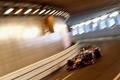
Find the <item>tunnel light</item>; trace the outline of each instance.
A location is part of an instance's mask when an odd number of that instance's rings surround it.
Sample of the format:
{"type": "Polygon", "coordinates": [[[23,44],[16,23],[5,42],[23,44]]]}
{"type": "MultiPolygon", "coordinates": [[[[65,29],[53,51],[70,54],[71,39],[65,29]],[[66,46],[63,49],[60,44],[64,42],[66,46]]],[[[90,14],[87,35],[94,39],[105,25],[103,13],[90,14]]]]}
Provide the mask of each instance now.
{"type": "Polygon", "coordinates": [[[64,17],[69,17],[69,15],[70,14],[66,13],[65,12],[64,17]]]}
{"type": "Polygon", "coordinates": [[[38,10],[35,10],[32,14],[38,13],[37,12],[41,9],[36,9],[38,10]]]}
{"type": "Polygon", "coordinates": [[[48,14],[50,14],[50,15],[54,13],[56,11],[54,10],[48,14]]]}
{"type": "Polygon", "coordinates": [[[83,22],[78,25],[81,26],[85,25],[85,22],[83,22]]]}
{"type": "Polygon", "coordinates": [[[65,16],[66,18],[71,16],[70,15],[68,12],[65,16]]]}
{"type": "Polygon", "coordinates": [[[63,13],[61,10],[59,15],[62,15],[63,13]]]}
{"type": "Polygon", "coordinates": [[[65,11],[65,16],[67,14],[65,11]]]}
{"type": "Polygon", "coordinates": [[[74,29],[78,27],[79,26],[75,25],[71,27],[70,28],[74,29]]]}
{"type": "Polygon", "coordinates": [[[56,11],[55,14],[58,15],[56,14],[60,12],[58,11],[56,11]]]}
{"type": "Polygon", "coordinates": [[[91,26],[94,28],[96,28],[98,24],[96,23],[95,23],[91,26]]]}
{"type": "Polygon", "coordinates": [[[19,14],[23,9],[19,9],[19,10],[15,12],[15,14],[19,14]]]}
{"type": "Polygon", "coordinates": [[[61,15],[61,12],[63,11],[59,11],[56,15],[61,15]]]}
{"type": "MultiPolygon", "coordinates": [[[[63,10],[60,15],[61,15],[61,17],[64,12],[63,10]]],[[[69,16],[70,16],[70,15],[69,14],[69,16]]]]}
{"type": "Polygon", "coordinates": [[[92,22],[96,22],[100,20],[100,17],[96,17],[98,18],[94,18],[92,21],[92,22]]]}
{"type": "Polygon", "coordinates": [[[112,13],[108,16],[110,17],[114,17],[118,15],[120,13],[117,11],[112,13]]]}
{"type": "Polygon", "coordinates": [[[108,16],[108,14],[101,16],[100,19],[103,20],[107,18],[108,16]]]}
{"type": "Polygon", "coordinates": [[[30,6],[34,8],[35,7],[40,7],[36,4],[30,6]]]}
{"type": "Polygon", "coordinates": [[[65,12],[64,13],[64,10],[61,14],[63,17],[65,12]]]}
{"type": "Polygon", "coordinates": [[[56,11],[52,14],[54,15],[58,13],[58,11],[56,11]]]}
{"type": "Polygon", "coordinates": [[[58,15],[62,12],[60,10],[56,15],[58,15]]]}
{"type": "Polygon", "coordinates": [[[69,17],[70,15],[67,13],[61,13],[61,15],[65,17],[69,17]]]}
{"type": "Polygon", "coordinates": [[[32,10],[33,9],[29,9],[23,14],[27,14],[31,12],[32,10]]]}
{"type": "Polygon", "coordinates": [[[44,13],[47,14],[52,10],[49,10],[44,13]]]}
{"type": "Polygon", "coordinates": [[[59,14],[60,15],[64,12],[60,11],[59,14]]]}
{"type": "MultiPolygon", "coordinates": [[[[57,14],[60,16],[63,14],[61,13],[57,14]]],[[[67,16],[68,16],[68,15],[67,14],[67,16]]]]}
{"type": "Polygon", "coordinates": [[[65,12],[64,13],[63,11],[62,16],[64,16],[65,12]]]}
{"type": "Polygon", "coordinates": [[[4,14],[8,14],[12,12],[14,9],[15,8],[11,8],[7,10],[4,14]]]}
{"type": "Polygon", "coordinates": [[[93,21],[90,20],[88,21],[86,21],[85,24],[87,25],[91,23],[93,21]]]}
{"type": "Polygon", "coordinates": [[[41,14],[45,12],[46,10],[47,9],[44,9],[38,13],[41,14]]]}
{"type": "MultiPolygon", "coordinates": [[[[66,18],[63,20],[67,21],[70,16],[70,14],[62,8],[55,6],[48,5],[46,4],[47,5],[41,4],[27,3],[21,3],[17,2],[19,3],[11,2],[6,2],[8,3],[4,2],[1,2],[1,9],[2,7],[1,11],[4,12],[0,15],[5,15],[6,14],[10,16],[12,15],[10,14],[14,15],[19,16],[21,15],[17,15],[20,14],[24,14],[22,15],[21,16],[23,16],[26,14],[30,14],[35,15],[35,13],[38,17],[38,15],[42,15],[43,14],[45,16],[52,15],[61,17],[66,18]],[[42,11],[41,9],[42,7],[42,11]]],[[[25,15],[27,16],[31,16],[32,15],[25,15]]]]}

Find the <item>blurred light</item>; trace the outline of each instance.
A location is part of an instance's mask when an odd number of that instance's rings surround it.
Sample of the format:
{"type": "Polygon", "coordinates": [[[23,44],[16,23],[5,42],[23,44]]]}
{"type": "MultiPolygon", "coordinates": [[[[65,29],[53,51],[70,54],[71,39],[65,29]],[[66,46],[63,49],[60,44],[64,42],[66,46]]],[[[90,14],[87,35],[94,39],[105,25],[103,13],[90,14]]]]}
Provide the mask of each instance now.
{"type": "Polygon", "coordinates": [[[63,17],[65,12],[63,10],[62,15],[63,17]]]}
{"type": "Polygon", "coordinates": [[[94,28],[96,28],[98,24],[96,23],[95,23],[91,26],[94,28]]]}
{"type": "Polygon", "coordinates": [[[7,39],[8,37],[8,32],[6,28],[2,28],[1,26],[0,31],[0,39],[7,39]]]}
{"type": "Polygon", "coordinates": [[[54,26],[54,31],[57,32],[62,31],[60,30],[64,31],[67,26],[66,25],[66,24],[55,23],[54,26]]]}
{"type": "Polygon", "coordinates": [[[45,9],[43,9],[43,10],[38,13],[41,14],[47,10],[45,9]]]}
{"type": "Polygon", "coordinates": [[[37,6],[39,5],[35,4],[31,6],[31,7],[35,8],[33,7],[39,7],[37,6]]]}
{"type": "MultiPolygon", "coordinates": [[[[59,15],[62,15],[64,12],[62,10],[59,15]]],[[[68,14],[67,16],[69,16],[68,14]]]]}
{"type": "Polygon", "coordinates": [[[61,13],[59,12],[55,15],[59,15],[61,13]]]}
{"type": "Polygon", "coordinates": [[[98,18],[94,18],[92,21],[92,22],[96,22],[100,20],[100,17],[96,17],[98,18]]]}
{"type": "Polygon", "coordinates": [[[20,12],[24,9],[19,9],[19,10],[14,13],[16,14],[20,13],[20,12]]]}
{"type": "Polygon", "coordinates": [[[52,14],[54,15],[58,13],[59,12],[57,11],[52,14]]]}
{"type": "Polygon", "coordinates": [[[74,29],[78,27],[79,26],[75,25],[71,27],[70,28],[74,29]]]}
{"type": "Polygon", "coordinates": [[[48,14],[50,14],[50,15],[54,13],[56,11],[54,10],[48,14]]]}
{"type": "Polygon", "coordinates": [[[38,10],[35,10],[32,14],[38,13],[37,12],[41,9],[36,9],[38,10]]]}
{"type": "Polygon", "coordinates": [[[18,3],[14,5],[15,7],[20,6],[20,4],[18,3]]]}
{"type": "Polygon", "coordinates": [[[23,3],[24,7],[26,7],[30,6],[29,2],[28,4],[24,4],[23,3]]]}
{"type": "Polygon", "coordinates": [[[31,28],[26,29],[24,33],[23,32],[24,38],[29,39],[31,39],[37,37],[39,34],[39,28],[35,27],[31,28]]]}
{"type": "Polygon", "coordinates": [[[112,13],[108,16],[110,17],[114,17],[118,15],[120,13],[117,11],[112,13]]]}
{"type": "Polygon", "coordinates": [[[78,25],[81,26],[85,25],[85,22],[83,22],[78,25]]]}
{"type": "Polygon", "coordinates": [[[38,36],[40,32],[39,33],[39,28],[37,27],[28,28],[18,27],[1,27],[0,30],[0,39],[5,40],[3,39],[16,38],[22,39],[22,38],[26,39],[30,39],[34,38],[38,36]]]}
{"type": "Polygon", "coordinates": [[[68,12],[65,16],[66,18],[70,16],[69,15],[68,12]]]}
{"type": "Polygon", "coordinates": [[[61,11],[57,14],[60,15],[61,15],[62,11],[61,11]]]}
{"type": "Polygon", "coordinates": [[[4,39],[13,38],[22,37],[18,35],[20,35],[23,33],[19,30],[23,30],[18,27],[1,27],[0,30],[0,39],[4,39]]]}
{"type": "Polygon", "coordinates": [[[67,14],[66,11],[63,15],[64,16],[68,15],[67,14]]]}
{"type": "Polygon", "coordinates": [[[32,11],[32,9],[28,9],[24,14],[27,14],[32,11]]]}
{"type": "Polygon", "coordinates": [[[67,15],[63,16],[67,18],[69,16],[67,15]]]}
{"type": "Polygon", "coordinates": [[[58,15],[61,13],[59,12],[57,13],[55,14],[58,15]]]}
{"type": "MultiPolygon", "coordinates": [[[[17,2],[19,3],[11,2],[7,3],[9,2],[5,3],[7,2],[1,2],[1,8],[3,8],[3,12],[1,9],[2,12],[0,13],[5,14],[12,15],[9,13],[11,13],[17,16],[17,15],[19,16],[21,16],[17,14],[21,14],[22,12],[22,14],[26,14],[40,15],[44,14],[44,16],[53,15],[65,18],[65,21],[68,20],[69,16],[70,18],[70,14],[66,11],[63,10],[65,9],[58,7],[48,5],[44,5],[40,4],[39,6],[39,4],[29,3],[21,3],[17,2]],[[42,7],[42,11],[41,9],[42,7]],[[5,8],[5,12],[4,10],[5,8]]],[[[32,15],[28,15],[30,16],[32,15]]]]}
{"type": "Polygon", "coordinates": [[[100,19],[103,20],[107,18],[108,16],[108,14],[101,16],[100,19]]]}
{"type": "Polygon", "coordinates": [[[11,8],[7,10],[4,14],[8,14],[12,12],[14,9],[15,8],[11,8]]]}
{"type": "Polygon", "coordinates": [[[65,11],[62,11],[62,15],[64,12],[65,11]]]}
{"type": "Polygon", "coordinates": [[[88,21],[86,21],[85,24],[87,25],[91,23],[93,21],[90,20],[88,21]]]}
{"type": "Polygon", "coordinates": [[[44,13],[47,14],[52,10],[49,10],[44,13]]]}
{"type": "Polygon", "coordinates": [[[60,12],[59,16],[63,15],[61,14],[60,12]]]}

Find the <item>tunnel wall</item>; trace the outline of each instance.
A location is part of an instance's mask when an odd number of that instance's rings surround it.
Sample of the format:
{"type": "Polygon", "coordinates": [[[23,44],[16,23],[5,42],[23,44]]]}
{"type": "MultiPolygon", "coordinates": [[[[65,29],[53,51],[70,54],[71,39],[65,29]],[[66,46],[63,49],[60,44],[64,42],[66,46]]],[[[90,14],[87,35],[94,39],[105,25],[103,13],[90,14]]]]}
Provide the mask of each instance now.
{"type": "Polygon", "coordinates": [[[73,36],[70,38],[74,41],[76,41],[84,39],[88,39],[101,37],[114,36],[120,35],[120,27],[118,27],[120,26],[116,27],[112,29],[113,28],[109,29],[107,28],[102,30],[91,32],[85,33],[78,35],[73,36]]]}
{"type": "Polygon", "coordinates": [[[64,47],[61,33],[57,32],[55,33],[47,34],[43,35],[42,31],[42,27],[44,24],[44,19],[41,17],[11,17],[7,16],[9,17],[1,17],[0,20],[0,76],[2,76],[12,72],[29,65],[34,63],[45,58],[57,53],[65,49],[64,48],[64,47]]]}
{"type": "Polygon", "coordinates": [[[78,45],[78,43],[76,43],[76,44],[66,49],[65,50],[58,53],[45,59],[39,61],[33,64],[26,67],[20,69],[4,76],[0,77],[0,80],[39,80],[43,78],[53,72],[61,67],[62,67],[66,64],[67,60],[74,58],[79,52],[78,45]]]}
{"type": "Polygon", "coordinates": [[[57,32],[61,33],[62,37],[62,41],[65,49],[66,48],[69,47],[71,45],[71,41],[70,36],[68,33],[68,29],[66,24],[64,20],[60,18],[56,18],[55,16],[53,25],[54,27],[54,31],[57,32]]]}

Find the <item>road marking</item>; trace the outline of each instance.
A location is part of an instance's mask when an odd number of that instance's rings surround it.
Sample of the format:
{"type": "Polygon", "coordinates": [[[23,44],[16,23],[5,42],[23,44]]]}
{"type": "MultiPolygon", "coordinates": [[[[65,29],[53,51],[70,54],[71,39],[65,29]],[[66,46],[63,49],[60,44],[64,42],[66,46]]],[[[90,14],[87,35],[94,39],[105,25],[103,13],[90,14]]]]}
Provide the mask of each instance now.
{"type": "Polygon", "coordinates": [[[74,74],[74,72],[70,74],[63,78],[62,80],[66,80],[67,78],[74,74]]]}

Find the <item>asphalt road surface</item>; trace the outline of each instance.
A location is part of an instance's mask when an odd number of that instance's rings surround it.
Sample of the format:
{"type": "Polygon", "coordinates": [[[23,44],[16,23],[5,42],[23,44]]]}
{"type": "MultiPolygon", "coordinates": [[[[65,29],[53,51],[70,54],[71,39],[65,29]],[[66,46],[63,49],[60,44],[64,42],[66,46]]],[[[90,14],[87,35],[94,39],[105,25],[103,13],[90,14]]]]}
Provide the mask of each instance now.
{"type": "MultiPolygon", "coordinates": [[[[90,45],[88,44],[98,46],[100,47],[100,49],[102,57],[98,59],[96,63],[92,65],[87,66],[83,68],[78,68],[74,70],[69,72],[64,69],[66,68],[64,68],[53,76],[50,78],[45,80],[113,80],[120,72],[120,40],[119,38],[115,39],[113,36],[112,38],[108,40],[109,39],[105,40],[107,39],[95,40],[95,39],[91,41],[90,40],[83,42],[85,41],[81,42],[80,41],[80,46],[86,45],[90,45]]],[[[116,79],[116,80],[120,80],[120,79],[116,79]]]]}

